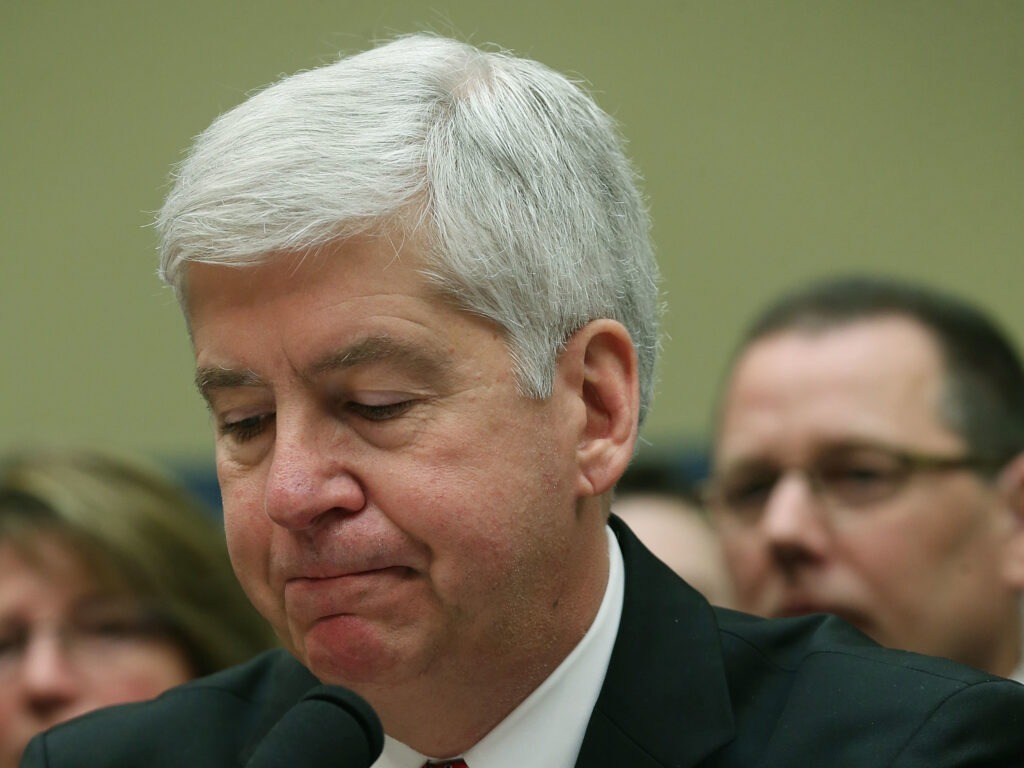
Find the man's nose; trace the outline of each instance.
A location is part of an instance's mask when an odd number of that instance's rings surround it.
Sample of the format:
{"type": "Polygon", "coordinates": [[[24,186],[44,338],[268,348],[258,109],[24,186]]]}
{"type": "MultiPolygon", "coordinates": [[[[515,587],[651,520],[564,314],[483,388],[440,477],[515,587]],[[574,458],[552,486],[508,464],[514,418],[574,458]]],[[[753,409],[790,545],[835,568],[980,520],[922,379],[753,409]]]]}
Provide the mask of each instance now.
{"type": "Polygon", "coordinates": [[[830,536],[828,524],[822,502],[808,478],[802,473],[790,471],[780,477],[772,491],[764,510],[760,523],[763,534],[777,559],[785,565],[819,559],[826,554],[830,536]]]}
{"type": "Polygon", "coordinates": [[[265,512],[277,525],[294,530],[301,530],[314,526],[323,514],[333,511],[354,512],[361,510],[367,504],[364,489],[351,464],[352,451],[349,440],[335,436],[327,440],[312,427],[290,427],[279,423],[275,437],[274,451],[266,481],[265,496],[265,512]]]}

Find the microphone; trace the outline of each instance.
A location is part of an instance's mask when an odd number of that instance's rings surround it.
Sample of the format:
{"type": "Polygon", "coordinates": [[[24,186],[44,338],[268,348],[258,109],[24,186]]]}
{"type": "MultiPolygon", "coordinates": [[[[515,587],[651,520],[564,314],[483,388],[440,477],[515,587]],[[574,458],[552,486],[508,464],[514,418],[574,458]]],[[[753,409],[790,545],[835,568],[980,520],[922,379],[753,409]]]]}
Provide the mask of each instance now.
{"type": "Polygon", "coordinates": [[[298,764],[307,768],[369,768],[382,752],[384,740],[383,729],[378,717],[369,704],[352,691],[338,686],[320,685],[313,688],[274,725],[246,764],[246,768],[292,768],[298,764]]]}

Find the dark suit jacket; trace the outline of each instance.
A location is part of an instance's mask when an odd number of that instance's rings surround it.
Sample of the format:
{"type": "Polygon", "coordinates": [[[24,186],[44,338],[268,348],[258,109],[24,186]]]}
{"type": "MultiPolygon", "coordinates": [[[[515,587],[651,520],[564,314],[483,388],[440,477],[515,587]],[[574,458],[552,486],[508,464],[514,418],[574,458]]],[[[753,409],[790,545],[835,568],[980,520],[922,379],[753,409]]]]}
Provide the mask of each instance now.
{"type": "MultiPolygon", "coordinates": [[[[618,520],[612,520],[625,559],[625,605],[608,672],[576,764],[582,768],[658,768],[666,766],[712,768],[883,768],[999,767],[1024,766],[1024,687],[941,660],[880,648],[840,620],[821,616],[770,622],[712,607],[649,553],[618,520]]],[[[317,681],[307,670],[282,651],[275,651],[235,668],[171,690],[152,702],[120,706],[89,714],[32,741],[22,767],[210,768],[243,765],[269,727],[317,681]]]]}

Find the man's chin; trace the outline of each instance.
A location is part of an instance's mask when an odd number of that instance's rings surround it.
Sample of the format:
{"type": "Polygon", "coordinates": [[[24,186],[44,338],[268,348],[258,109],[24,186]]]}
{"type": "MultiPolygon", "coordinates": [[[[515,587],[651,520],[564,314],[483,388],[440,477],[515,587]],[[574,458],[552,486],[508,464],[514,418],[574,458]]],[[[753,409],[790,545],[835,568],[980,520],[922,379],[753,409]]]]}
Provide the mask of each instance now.
{"type": "Polygon", "coordinates": [[[364,618],[347,614],[341,614],[320,619],[307,630],[302,640],[298,657],[322,683],[346,686],[356,686],[361,683],[372,684],[384,682],[393,672],[401,657],[399,652],[384,641],[379,628],[364,618]]]}

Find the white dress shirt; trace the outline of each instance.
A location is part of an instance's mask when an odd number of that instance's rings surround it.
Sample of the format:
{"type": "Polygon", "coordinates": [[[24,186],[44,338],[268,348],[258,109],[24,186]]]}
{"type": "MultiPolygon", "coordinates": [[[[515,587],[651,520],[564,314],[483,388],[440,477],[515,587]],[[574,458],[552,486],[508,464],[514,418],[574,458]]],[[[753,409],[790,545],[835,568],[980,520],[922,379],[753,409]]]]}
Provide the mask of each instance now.
{"type": "Polygon", "coordinates": [[[1021,663],[1017,667],[1008,678],[1024,684],[1024,651],[1022,651],[1021,663]]]}
{"type": "MultiPolygon", "coordinates": [[[[624,566],[616,538],[610,528],[606,528],[609,554],[609,577],[602,603],[591,627],[573,650],[543,683],[479,742],[461,756],[470,768],[521,768],[525,754],[529,756],[529,764],[546,768],[570,768],[575,764],[592,711],[598,698],[618,631],[624,592],[624,566]]],[[[371,768],[420,768],[427,760],[441,760],[443,756],[431,757],[423,755],[386,735],[383,753],[371,768]]]]}

